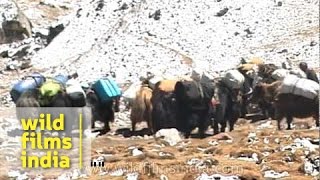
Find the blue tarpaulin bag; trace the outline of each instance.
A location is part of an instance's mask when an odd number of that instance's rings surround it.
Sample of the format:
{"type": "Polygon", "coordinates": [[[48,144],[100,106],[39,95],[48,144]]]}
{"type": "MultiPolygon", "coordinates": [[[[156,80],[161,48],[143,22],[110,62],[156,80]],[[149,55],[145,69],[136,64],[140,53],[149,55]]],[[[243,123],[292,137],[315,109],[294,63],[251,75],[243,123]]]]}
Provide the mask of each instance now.
{"type": "Polygon", "coordinates": [[[121,96],[121,91],[116,82],[111,79],[107,78],[105,79],[101,79],[97,81],[93,84],[93,88],[94,90],[97,94],[101,102],[106,102],[111,100],[117,97],[121,96]]]}
{"type": "Polygon", "coordinates": [[[65,86],[67,82],[69,79],[70,78],[66,75],[58,74],[60,75],[56,75],[53,79],[59,82],[65,86]]]}
{"type": "Polygon", "coordinates": [[[45,81],[45,77],[43,76],[39,73],[34,73],[29,76],[26,76],[19,81],[15,84],[14,85],[10,92],[11,97],[14,102],[16,102],[22,93],[26,92],[28,90],[32,90],[37,88],[41,86],[45,81]]]}

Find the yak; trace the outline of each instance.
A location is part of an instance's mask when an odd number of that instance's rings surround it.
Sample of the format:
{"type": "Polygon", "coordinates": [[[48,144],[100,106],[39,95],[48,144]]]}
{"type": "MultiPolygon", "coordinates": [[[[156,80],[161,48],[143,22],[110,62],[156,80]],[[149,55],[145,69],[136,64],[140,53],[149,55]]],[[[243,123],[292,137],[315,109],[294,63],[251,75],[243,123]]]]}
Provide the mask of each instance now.
{"type": "Polygon", "coordinates": [[[151,113],[152,123],[152,130],[155,134],[158,130],[165,128],[176,128],[177,126],[177,106],[176,97],[173,91],[177,82],[178,81],[172,80],[162,80],[157,83],[156,83],[152,93],[151,101],[152,109],[151,113]]]}
{"type": "Polygon", "coordinates": [[[232,89],[227,86],[224,82],[220,81],[219,80],[216,84],[215,89],[215,96],[214,117],[213,126],[214,134],[218,134],[220,132],[225,132],[225,129],[227,125],[228,122],[229,125],[229,131],[231,131],[234,129],[234,125],[239,117],[240,117],[241,109],[241,98],[240,89],[232,89]],[[220,130],[219,132],[219,124],[221,125],[220,130]]]}
{"type": "Polygon", "coordinates": [[[151,99],[152,95],[152,89],[145,85],[140,88],[140,89],[136,94],[134,101],[133,101],[130,115],[130,119],[132,124],[132,131],[135,132],[135,127],[137,122],[138,123],[144,121],[146,121],[148,125],[148,127],[151,131],[153,130],[152,123],[151,115],[152,109],[151,99]]]}
{"type": "MultiPolygon", "coordinates": [[[[21,94],[21,96],[17,99],[16,104],[17,119],[26,118],[31,118],[31,117],[35,118],[39,117],[39,113],[46,113],[46,111],[50,112],[51,113],[55,111],[51,111],[47,108],[57,107],[55,108],[64,107],[72,107],[72,103],[71,100],[65,92],[60,92],[55,95],[56,96],[51,97],[50,101],[46,101],[49,103],[44,104],[41,98],[39,89],[31,89],[33,90],[28,90],[21,94]],[[43,108],[41,112],[38,111],[40,110],[35,108],[39,108],[41,107],[43,108]]],[[[70,135],[72,130],[72,126],[74,123],[69,121],[65,121],[65,131],[66,135],[70,135]]],[[[65,115],[65,119],[67,119],[75,117],[75,114],[70,114],[67,109],[66,111],[62,112],[58,112],[65,115]]],[[[60,135],[63,132],[59,131],[60,135]]]]}
{"type": "Polygon", "coordinates": [[[264,83],[259,83],[254,89],[251,99],[251,101],[256,101],[260,99],[264,99],[264,101],[270,102],[275,110],[275,119],[277,120],[278,128],[281,131],[281,122],[283,118],[286,118],[287,126],[287,130],[291,129],[291,124],[294,117],[298,118],[302,118],[313,117],[316,121],[316,126],[319,126],[319,98],[318,96],[313,99],[291,93],[281,93],[280,90],[283,81],[276,81],[270,84],[264,83]]]}
{"type": "Polygon", "coordinates": [[[116,98],[109,101],[103,102],[101,102],[98,96],[93,89],[89,89],[86,91],[86,95],[87,107],[91,107],[91,113],[92,117],[91,124],[91,128],[95,128],[95,121],[98,120],[102,121],[104,123],[104,127],[102,131],[101,130],[100,135],[105,134],[111,130],[109,123],[114,121],[115,117],[114,113],[119,111],[119,98],[116,98]]]}
{"type": "Polygon", "coordinates": [[[179,81],[176,83],[174,92],[176,96],[177,108],[177,118],[178,116],[177,125],[177,129],[184,133],[186,138],[187,138],[191,135],[191,131],[198,126],[198,133],[200,138],[205,138],[205,132],[211,122],[211,118],[210,115],[212,111],[212,107],[211,100],[213,96],[214,92],[214,88],[213,84],[209,83],[200,82],[194,81],[179,81]]]}

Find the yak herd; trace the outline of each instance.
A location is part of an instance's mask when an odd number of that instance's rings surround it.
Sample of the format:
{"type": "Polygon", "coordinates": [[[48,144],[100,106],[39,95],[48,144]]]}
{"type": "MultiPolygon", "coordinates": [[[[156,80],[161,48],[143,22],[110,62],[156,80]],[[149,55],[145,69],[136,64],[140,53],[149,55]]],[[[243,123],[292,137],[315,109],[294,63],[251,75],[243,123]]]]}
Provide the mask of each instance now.
{"type": "MultiPolygon", "coordinates": [[[[271,64],[267,64],[253,61],[240,64],[237,68],[221,73],[218,77],[212,78],[205,74],[201,74],[197,77],[193,76],[181,78],[161,79],[150,74],[138,84],[134,84],[135,88],[131,88],[131,96],[125,96],[129,93],[124,93],[122,99],[127,103],[130,110],[130,118],[132,125],[132,132],[136,131],[136,124],[143,121],[147,122],[148,128],[153,135],[159,130],[166,128],[175,128],[184,134],[186,138],[190,137],[191,133],[194,129],[198,128],[198,136],[201,138],[205,137],[205,133],[210,125],[213,129],[213,133],[217,134],[226,130],[227,124],[229,125],[229,131],[232,131],[236,122],[240,117],[245,118],[251,104],[256,104],[264,115],[264,118],[271,118],[277,120],[279,131],[281,128],[281,120],[286,117],[287,125],[287,129],[291,129],[291,124],[294,117],[299,118],[314,117],[317,126],[319,126],[319,83],[306,79],[307,77],[303,71],[288,69],[271,64]],[[304,89],[304,91],[316,91],[312,97],[304,96],[304,93],[295,93],[297,88],[293,85],[292,90],[288,91],[283,91],[284,82],[288,76],[294,76],[303,83],[312,84],[313,89],[304,89]],[[228,71],[236,74],[235,79],[228,79],[228,71]],[[231,84],[236,82],[236,86],[231,84]],[[313,84],[316,83],[317,89],[313,84]]],[[[86,105],[92,108],[92,127],[94,127],[94,121],[98,120],[103,121],[105,125],[102,134],[110,131],[109,122],[113,122],[115,117],[114,113],[119,111],[119,106],[120,98],[115,98],[107,102],[102,103],[92,88],[85,89],[86,95],[86,105]]],[[[34,90],[23,93],[16,102],[16,107],[40,107],[38,96],[39,90],[34,90]]],[[[74,107],[68,96],[65,92],[61,92],[55,96],[46,107],[74,107]]]]}
{"type": "Polygon", "coordinates": [[[199,77],[188,77],[172,79],[164,79],[159,81],[154,85],[147,80],[152,81],[152,77],[146,78],[141,84],[140,89],[137,90],[135,98],[126,100],[131,101],[131,114],[132,130],[135,131],[135,126],[137,122],[146,121],[151,132],[155,133],[159,130],[165,128],[175,128],[184,134],[187,139],[190,135],[192,130],[198,127],[198,134],[200,138],[204,137],[206,130],[210,125],[213,129],[214,135],[225,131],[228,123],[229,127],[229,131],[232,131],[237,120],[241,117],[245,118],[248,112],[250,104],[255,104],[259,107],[265,118],[277,119],[279,131],[281,128],[281,120],[286,117],[287,123],[287,129],[291,129],[291,124],[294,117],[299,118],[314,117],[317,126],[319,126],[319,83],[308,79],[302,70],[287,69],[271,64],[266,64],[254,61],[247,63],[243,63],[230,72],[237,71],[243,80],[238,87],[232,87],[222,74],[216,78],[210,78],[204,74],[199,77]],[[305,92],[296,93],[295,89],[299,88],[292,85],[292,91],[283,91],[284,81],[286,77],[293,77],[306,86],[311,83],[313,88],[309,89],[304,89],[304,91],[314,91],[313,97],[308,97],[304,95],[305,92]]]}

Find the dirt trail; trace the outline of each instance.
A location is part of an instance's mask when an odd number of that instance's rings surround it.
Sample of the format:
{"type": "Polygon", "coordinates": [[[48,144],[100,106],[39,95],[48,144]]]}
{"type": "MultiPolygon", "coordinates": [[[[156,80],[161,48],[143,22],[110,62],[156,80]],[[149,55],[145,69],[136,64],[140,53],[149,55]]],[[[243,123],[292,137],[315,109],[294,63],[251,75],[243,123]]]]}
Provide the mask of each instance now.
{"type": "MultiPolygon", "coordinates": [[[[187,161],[194,158],[211,161],[211,167],[207,167],[204,172],[211,174],[215,173],[229,175],[238,175],[245,179],[263,179],[263,171],[270,170],[274,170],[280,173],[286,171],[291,175],[284,179],[312,179],[312,177],[308,177],[300,170],[303,163],[301,157],[305,152],[301,149],[292,154],[288,151],[280,151],[281,147],[292,144],[293,139],[301,137],[315,139],[319,138],[319,130],[298,129],[290,131],[288,130],[279,131],[275,130],[276,124],[273,120],[272,124],[273,128],[261,129],[256,129],[261,122],[251,124],[246,120],[240,120],[235,131],[228,133],[232,138],[232,140],[218,140],[218,145],[214,146],[208,143],[217,140],[213,136],[203,139],[186,139],[182,141],[187,145],[180,147],[181,143],[174,147],[165,147],[157,148],[156,145],[161,143],[157,142],[152,139],[132,140],[115,137],[103,136],[98,138],[93,141],[93,156],[100,156],[94,151],[98,150],[105,154],[112,154],[112,158],[107,158],[106,168],[110,171],[114,171],[122,167],[132,171],[138,171],[140,174],[139,179],[159,179],[160,175],[164,174],[170,179],[195,179],[203,170],[187,165],[187,161]],[[237,159],[242,154],[252,155],[254,152],[258,155],[259,162],[250,162],[237,159]],[[128,149],[130,146],[134,146],[143,152],[142,156],[133,157],[128,149]],[[258,142],[252,143],[248,143],[248,134],[255,131],[258,142]],[[157,150],[164,152],[171,154],[163,157],[158,154],[157,150]],[[291,162],[287,162],[289,157],[291,162]]],[[[89,179],[119,179],[119,177],[105,176],[99,176],[98,169],[92,169],[94,175],[89,179]]],[[[302,128],[304,125],[314,123],[310,120],[296,120],[296,128],[302,128]]]]}

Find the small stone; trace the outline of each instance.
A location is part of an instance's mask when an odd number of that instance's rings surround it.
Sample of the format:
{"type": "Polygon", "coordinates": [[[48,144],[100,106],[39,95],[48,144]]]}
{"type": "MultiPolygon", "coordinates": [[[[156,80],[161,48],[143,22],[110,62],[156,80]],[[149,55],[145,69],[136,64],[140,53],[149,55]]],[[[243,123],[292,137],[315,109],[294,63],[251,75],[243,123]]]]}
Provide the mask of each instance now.
{"type": "Polygon", "coordinates": [[[316,46],[317,44],[317,42],[315,41],[311,41],[310,46],[316,46]]]}
{"type": "Polygon", "coordinates": [[[220,17],[223,16],[227,13],[229,9],[227,8],[225,8],[221,10],[214,16],[220,17]]]}
{"type": "Polygon", "coordinates": [[[160,180],[169,180],[169,178],[165,175],[161,174],[160,176],[160,180]]]}
{"type": "Polygon", "coordinates": [[[28,175],[29,174],[25,173],[23,174],[19,176],[18,176],[16,180],[28,180],[29,178],[28,179],[28,175]]]}
{"type": "Polygon", "coordinates": [[[215,146],[219,144],[216,140],[213,140],[209,142],[210,145],[215,146]]]}
{"type": "Polygon", "coordinates": [[[132,156],[138,156],[143,154],[143,152],[136,148],[132,150],[132,156]]]}
{"type": "Polygon", "coordinates": [[[174,154],[166,152],[159,152],[159,157],[160,155],[161,159],[174,159],[174,157],[175,159],[174,154]]]}
{"type": "Polygon", "coordinates": [[[220,133],[211,137],[212,138],[218,140],[232,140],[233,139],[229,134],[225,133],[220,133]]]}
{"type": "Polygon", "coordinates": [[[20,175],[20,171],[16,170],[12,170],[8,172],[8,177],[13,177],[11,178],[18,177],[20,175]]]}
{"type": "Polygon", "coordinates": [[[131,173],[128,173],[126,176],[126,180],[138,180],[139,179],[138,176],[139,178],[139,173],[135,172],[131,173]]]}
{"type": "Polygon", "coordinates": [[[278,179],[286,177],[290,176],[289,175],[289,173],[285,171],[286,172],[278,173],[273,170],[268,170],[270,171],[265,171],[264,177],[267,178],[274,179],[278,179]]]}
{"type": "Polygon", "coordinates": [[[72,179],[78,179],[79,178],[81,173],[79,169],[74,169],[72,175],[72,179]]]}
{"type": "Polygon", "coordinates": [[[118,170],[111,172],[110,175],[111,176],[119,177],[124,175],[124,170],[122,169],[118,169],[118,170]]]}
{"type": "Polygon", "coordinates": [[[303,169],[305,174],[311,175],[313,172],[313,164],[311,162],[307,161],[304,163],[304,168],[303,169]]]}
{"type": "Polygon", "coordinates": [[[37,175],[35,179],[33,180],[44,180],[44,176],[42,175],[37,175]]]}
{"type": "Polygon", "coordinates": [[[197,158],[193,158],[187,161],[187,165],[191,165],[189,166],[198,164],[202,161],[201,160],[197,158]]]}
{"type": "Polygon", "coordinates": [[[262,155],[266,156],[266,157],[270,155],[270,153],[268,152],[262,152],[262,155]]]}

